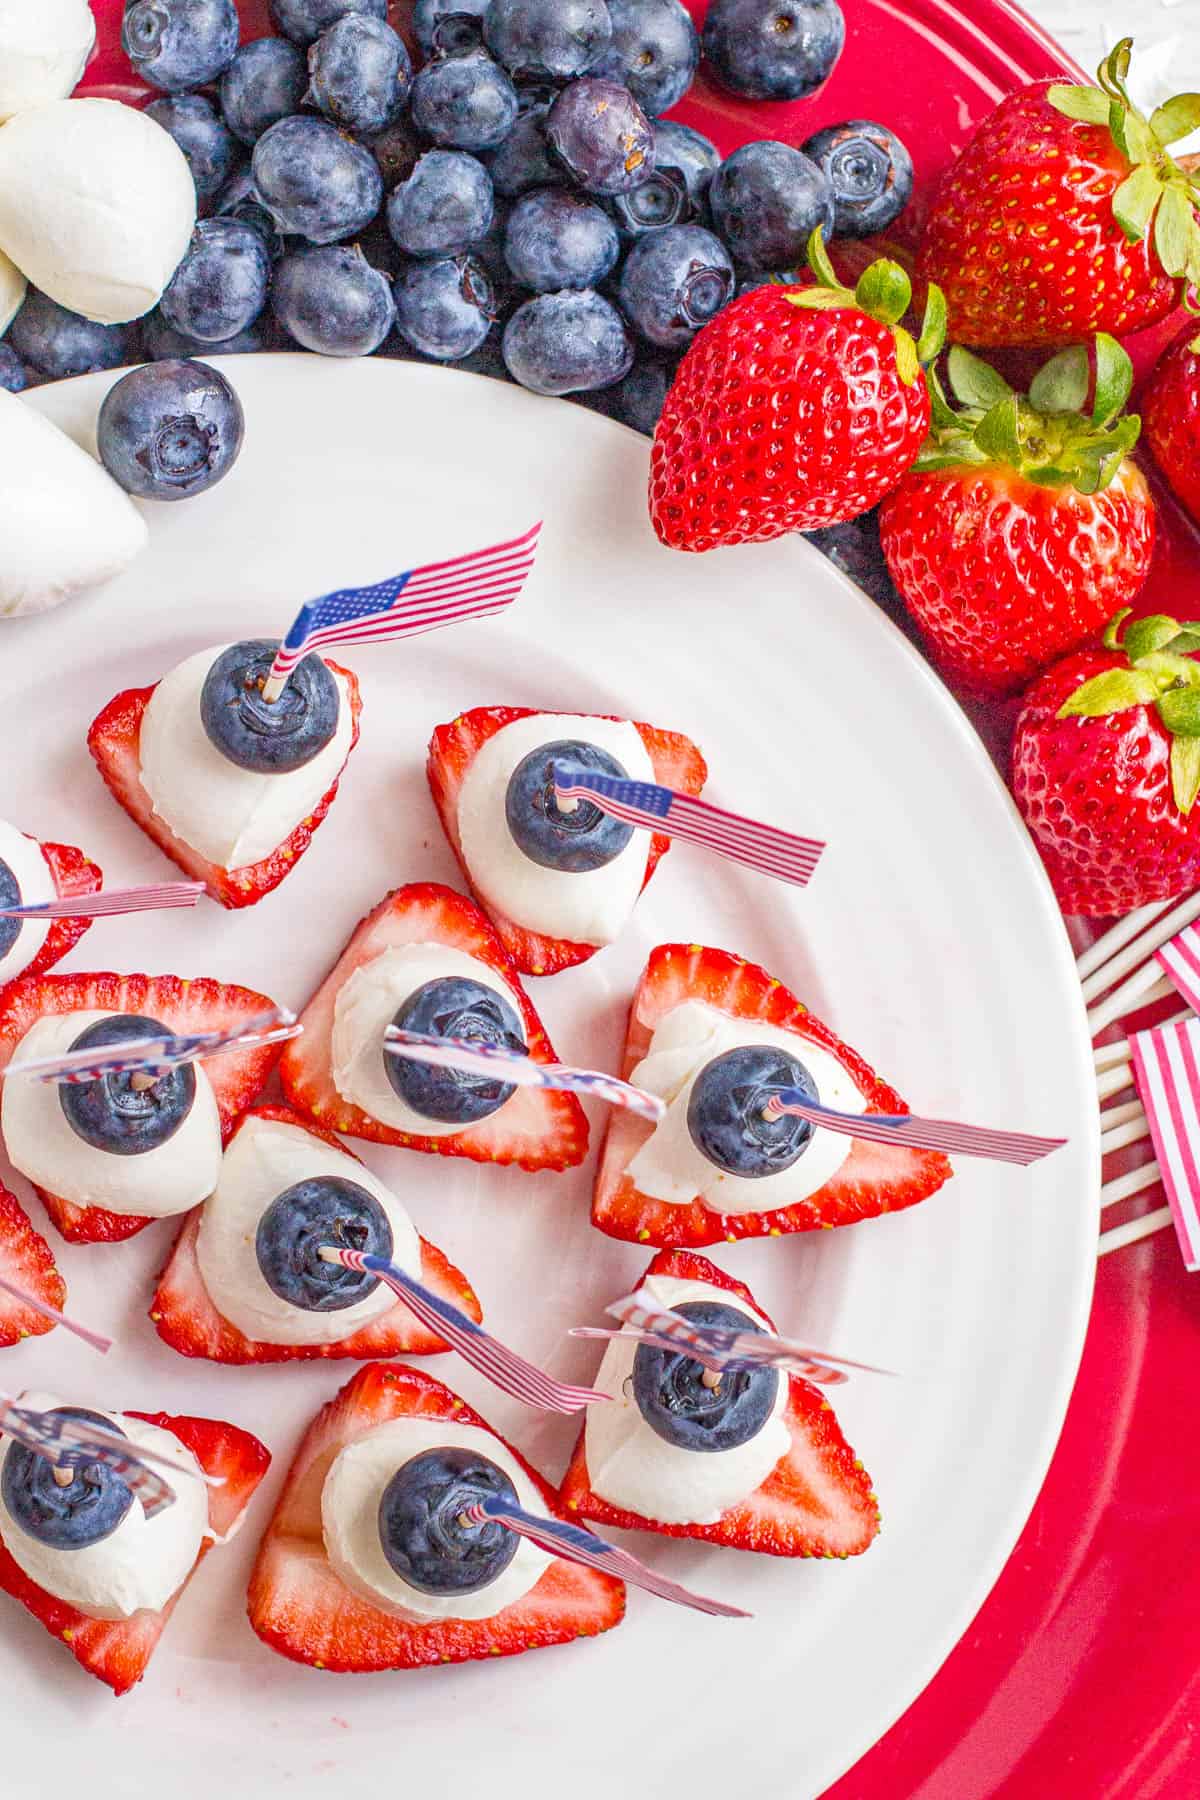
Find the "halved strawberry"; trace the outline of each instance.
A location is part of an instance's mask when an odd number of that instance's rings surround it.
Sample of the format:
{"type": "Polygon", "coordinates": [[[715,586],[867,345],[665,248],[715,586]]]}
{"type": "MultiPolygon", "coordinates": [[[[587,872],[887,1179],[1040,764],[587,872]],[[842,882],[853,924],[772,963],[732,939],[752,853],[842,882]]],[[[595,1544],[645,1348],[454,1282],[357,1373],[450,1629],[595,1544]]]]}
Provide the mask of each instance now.
{"type": "MultiPolygon", "coordinates": [[[[204,1285],[196,1251],[202,1207],[188,1217],[159,1283],[150,1314],[160,1337],[180,1354],[234,1364],[242,1364],[316,1358],[353,1358],[357,1360],[402,1355],[434,1354],[447,1350],[446,1342],[420,1323],[402,1301],[340,1342],[316,1345],[281,1345],[250,1340],[218,1312],[204,1285]]],[[[482,1318],[481,1307],[465,1276],[435,1246],[421,1238],[421,1282],[477,1321],[482,1318]]],[[[337,1137],[283,1107],[262,1106],[244,1115],[237,1129],[252,1117],[294,1126],[354,1160],[359,1160],[337,1137]]]]}
{"type": "MultiPolygon", "coordinates": [[[[103,881],[102,870],[74,846],[42,841],[39,847],[51,874],[59,899],[73,898],[98,891],[103,881]]],[[[27,978],[45,972],[62,959],[80,940],[93,923],[91,919],[56,919],[51,924],[41,948],[21,973],[27,978]]]]}
{"type": "MultiPolygon", "coordinates": [[[[40,1016],[86,1010],[129,1013],[152,1017],[179,1034],[231,1028],[271,1009],[275,1003],[257,991],[204,978],[184,979],[174,976],[121,975],[109,972],[20,978],[0,988],[0,1076],[19,1042],[40,1016]]],[[[257,1096],[279,1056],[278,1046],[225,1052],[204,1065],[219,1109],[223,1138],[227,1140],[242,1113],[257,1096]]],[[[115,1242],[131,1237],[154,1221],[146,1217],[120,1214],[98,1207],[82,1207],[40,1188],[36,1189],[56,1227],[71,1242],[115,1242]]]]}
{"type": "MultiPolygon", "coordinates": [[[[630,1112],[612,1111],[593,1196],[592,1223],[610,1236],[663,1247],[696,1247],[726,1241],[845,1225],[912,1206],[935,1192],[953,1173],[948,1159],[939,1152],[853,1140],[851,1152],[832,1179],[805,1200],[784,1208],[726,1215],[709,1209],[697,1199],[689,1204],[671,1204],[642,1194],[625,1171],[654,1128],[630,1112]]],[[[734,1017],[775,1025],[817,1045],[838,1059],[868,1103],[867,1112],[898,1114],[908,1109],[897,1093],[855,1052],[809,1012],[788,988],[760,967],[724,951],[698,945],[660,945],[651,954],[631,1007],[623,1070],[626,1078],[647,1053],[656,1024],[672,1009],[688,1000],[701,1001],[734,1017]]]]}
{"type": "MultiPolygon", "coordinates": [[[[186,1581],[161,1611],[143,1609],[124,1621],[93,1620],[41,1588],[23,1573],[0,1540],[0,1587],[22,1603],[54,1637],[64,1639],[80,1666],[106,1684],[119,1696],[129,1691],[141,1678],[186,1581]]],[[[199,1418],[132,1412],[126,1414],[173,1432],[209,1474],[224,1477],[224,1486],[208,1490],[209,1523],[214,1537],[203,1541],[192,1575],[214,1542],[228,1536],[237,1525],[272,1458],[264,1445],[251,1434],[225,1422],[199,1418]]]]}
{"type": "Polygon", "coordinates": [[[357,926],[342,954],[301,1015],[304,1033],[287,1044],[279,1066],[285,1096],[299,1111],[329,1129],[376,1142],[490,1163],[516,1164],[528,1170],[563,1169],[580,1164],[587,1152],[588,1124],[579,1102],[569,1094],[519,1087],[500,1110],[476,1124],[448,1136],[411,1135],[380,1123],[341,1096],[332,1081],[331,1040],[337,993],[355,970],[388,950],[409,943],[441,943],[455,948],[493,968],[511,987],[520,1006],[529,1056],[542,1063],[557,1060],[545,1030],[494,927],[471,900],[440,884],[418,883],[395,889],[357,926]]]}
{"type": "MultiPolygon", "coordinates": [[[[449,723],[436,727],[429,745],[427,770],[430,787],[449,841],[471,887],[490,916],[508,952],[520,972],[547,976],[584,962],[596,954],[597,946],[574,943],[528,931],[485,903],[463,858],[457,820],[459,795],[465,775],[483,745],[503,727],[535,714],[535,708],[495,706],[474,708],[449,723]]],[[[707,777],[707,767],[698,746],[682,734],[635,722],[652,764],[656,783],[698,797],[707,777]]],[[[672,841],[657,833],[651,839],[643,889],[672,841]]]]}
{"type": "MultiPolygon", "coordinates": [[[[491,1430],[484,1420],[446,1386],[420,1371],[398,1364],[374,1364],[360,1370],[317,1415],[302,1442],[261,1545],[249,1585],[248,1606],[251,1627],[272,1649],[293,1660],[339,1673],[411,1668],[503,1656],[599,1634],[620,1622],[624,1612],[624,1585],[606,1574],[556,1558],[530,1592],[489,1619],[415,1624],[382,1612],[347,1588],[335,1573],[325,1553],[320,1508],[322,1486],[332,1460],[345,1445],[383,1423],[404,1416],[423,1416],[491,1430]]],[[[506,1445],[533,1483],[549,1516],[564,1517],[557,1494],[510,1445],[506,1445]]]]}
{"type": "MultiPolygon", "coordinates": [[[[313,812],[266,859],[231,871],[210,862],[172,832],[155,811],[141,780],[139,750],[142,719],[155,686],[119,692],[93,721],[88,733],[88,747],[108,788],[133,820],[187,875],[204,882],[210,895],[227,908],[238,909],[256,904],[282,882],[306,850],[336,795],[341,771],[313,812]]],[[[326,658],[328,667],[348,684],[353,720],[353,732],[348,757],[358,741],[361,698],[356,675],[326,658]]]]}
{"type": "MultiPolygon", "coordinates": [[[[7,1188],[0,1184],[0,1274],[42,1302],[61,1311],[66,1302],[66,1286],[57,1269],[47,1242],[35,1229],[21,1205],[7,1188]]],[[[54,1328],[53,1322],[0,1289],[0,1347],[10,1346],[25,1338],[44,1334],[54,1328]]]]}
{"type": "MultiPolygon", "coordinates": [[[[869,1476],[842,1434],[833,1409],[817,1387],[796,1376],[788,1376],[790,1398],[783,1417],[792,1438],[791,1449],[757,1490],[711,1525],[664,1524],[612,1505],[591,1490],[586,1455],[586,1424],[581,1432],[560,1492],[567,1510],[604,1526],[647,1530],[669,1536],[694,1538],[728,1547],[780,1556],[843,1558],[865,1551],[880,1530],[879,1506],[869,1476]]],[[[704,1257],[681,1251],[664,1251],[655,1256],[644,1275],[707,1283],[741,1297],[772,1323],[746,1286],[729,1276],[704,1257]]]]}

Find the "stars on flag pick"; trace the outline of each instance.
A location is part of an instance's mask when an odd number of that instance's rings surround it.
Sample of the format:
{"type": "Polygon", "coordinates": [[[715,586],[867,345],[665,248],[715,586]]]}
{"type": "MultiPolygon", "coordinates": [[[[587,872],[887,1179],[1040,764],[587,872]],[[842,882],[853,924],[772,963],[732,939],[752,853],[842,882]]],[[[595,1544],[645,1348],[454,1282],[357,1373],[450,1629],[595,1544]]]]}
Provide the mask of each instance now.
{"type": "Polygon", "coordinates": [[[507,1046],[457,1038],[442,1037],[393,1026],[384,1033],[386,1052],[429,1065],[462,1071],[489,1080],[542,1089],[570,1092],[637,1113],[656,1124],[666,1116],[667,1105],[657,1096],[605,1072],[583,1069],[557,1063],[545,1064],[507,1046]]]}
{"type": "Polygon", "coordinates": [[[205,890],[203,883],[187,881],[110,888],[87,894],[0,909],[0,918],[39,919],[90,919],[159,910],[194,908],[205,890]]]}
{"type": "Polygon", "coordinates": [[[1068,1140],[1042,1137],[908,1115],[897,1115],[844,1113],[818,1104],[801,1089],[789,1089],[773,1094],[763,1109],[765,1118],[772,1121],[791,1115],[836,1133],[864,1141],[938,1150],[1027,1166],[1063,1147],[1068,1140]]]}
{"type": "Polygon", "coordinates": [[[1149,1124],[1151,1139],[1185,1265],[1190,1272],[1200,1268],[1200,1018],[1193,1017],[1131,1034],[1130,1043],[1135,1083],[1149,1124]]]}
{"type": "Polygon", "coordinates": [[[157,1079],[178,1065],[235,1050],[262,1047],[288,1040],[300,1034],[303,1028],[287,1008],[273,1008],[228,1030],[179,1035],[166,1032],[110,1046],[67,1052],[60,1056],[12,1062],[5,1071],[5,1079],[22,1075],[44,1082],[79,1084],[125,1073],[142,1073],[157,1079]]]}
{"type": "Polygon", "coordinates": [[[117,1430],[109,1430],[92,1420],[75,1419],[60,1412],[36,1410],[23,1406],[18,1399],[0,1394],[0,1432],[52,1463],[63,1486],[69,1485],[72,1470],[94,1463],[104,1464],[118,1475],[140,1501],[148,1519],[175,1503],[175,1490],[158,1470],[165,1469],[185,1479],[199,1479],[209,1486],[224,1486],[224,1478],[199,1471],[152,1447],[135,1444],[117,1430]]]}

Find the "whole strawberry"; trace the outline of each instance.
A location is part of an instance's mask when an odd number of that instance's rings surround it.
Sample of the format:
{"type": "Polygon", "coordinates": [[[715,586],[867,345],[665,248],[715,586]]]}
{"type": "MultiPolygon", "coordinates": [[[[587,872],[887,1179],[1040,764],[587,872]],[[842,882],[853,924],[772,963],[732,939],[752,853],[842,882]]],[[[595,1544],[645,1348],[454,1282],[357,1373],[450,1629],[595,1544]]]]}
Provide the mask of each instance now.
{"type": "Polygon", "coordinates": [[[1183,298],[1185,283],[1200,277],[1200,225],[1196,220],[1197,180],[1169,156],[1167,146],[1200,127],[1200,95],[1182,94],[1157,109],[1148,121],[1133,107],[1125,87],[1132,41],[1124,39],[1099,68],[1097,88],[1038,82],[1004,98],[941,180],[918,258],[918,272],[944,288],[952,338],[967,345],[1058,346],[1085,339],[1102,330],[1120,336],[1166,317],[1183,298]]]}
{"type": "Polygon", "coordinates": [[[1200,667],[1191,654],[1200,648],[1200,624],[1181,625],[1158,614],[1122,626],[1124,615],[1117,615],[1104,635],[1104,648],[1078,652],[1053,665],[1030,689],[1018,722],[1011,777],[1017,803],[1038,846],[1064,913],[1097,917],[1118,914],[1189,892],[1200,883],[1200,811],[1195,804],[1200,785],[1200,667]]]}
{"type": "Polygon", "coordinates": [[[1096,345],[1096,394],[1090,412],[1082,412],[1090,386],[1089,359],[1082,346],[1061,352],[1036,377],[1027,396],[1017,395],[996,371],[958,346],[950,351],[947,375],[961,410],[953,411],[932,374],[933,427],[915,465],[883,503],[880,515],[881,544],[893,581],[920,626],[936,663],[957,685],[996,696],[1016,691],[1055,658],[1087,641],[1140,591],[1149,571],[1155,539],[1155,508],[1145,479],[1130,456],[1141,422],[1123,411],[1133,379],[1130,359],[1114,339],[1101,334],[1096,345]]]}
{"type": "Polygon", "coordinates": [[[1157,362],[1145,388],[1142,408],[1146,441],[1157,464],[1174,495],[1196,520],[1200,522],[1200,340],[1194,323],[1187,327],[1157,362]]]}
{"type": "Polygon", "coordinates": [[[881,258],[864,273],[853,292],[842,285],[829,262],[818,228],[808,248],[817,284],[806,287],[771,285],[756,288],[730,303],[698,334],[677,371],[656,430],[652,449],[649,498],[651,519],[663,543],[688,552],[755,541],[848,521],[875,506],[912,462],[928,430],[931,404],[922,367],[941,347],[942,307],[934,288],[919,346],[900,323],[911,303],[911,280],[896,263],[881,258]]]}

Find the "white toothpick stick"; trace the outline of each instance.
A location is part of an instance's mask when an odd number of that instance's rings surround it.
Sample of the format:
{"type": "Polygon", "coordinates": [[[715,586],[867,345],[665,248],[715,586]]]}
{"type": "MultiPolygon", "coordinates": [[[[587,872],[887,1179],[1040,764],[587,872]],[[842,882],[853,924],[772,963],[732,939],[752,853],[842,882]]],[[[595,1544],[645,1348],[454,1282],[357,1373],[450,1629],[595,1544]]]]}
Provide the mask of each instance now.
{"type": "Polygon", "coordinates": [[[1125,916],[1077,958],[1077,968],[1080,979],[1084,983],[1155,920],[1162,917],[1170,903],[1154,902],[1125,916]]]}
{"type": "Polygon", "coordinates": [[[1106,1209],[1156,1184],[1161,1179],[1161,1171],[1156,1160],[1151,1160],[1104,1184],[1101,1190],[1101,1211],[1106,1209]]]}
{"type": "Polygon", "coordinates": [[[1093,1038],[1117,1020],[1132,1012],[1174,995],[1177,990],[1152,959],[1139,969],[1118,987],[1088,1010],[1088,1025],[1093,1038]]]}
{"type": "MultiPolygon", "coordinates": [[[[1200,916],[1200,891],[1162,912],[1131,940],[1126,941],[1116,953],[1086,975],[1083,981],[1084,998],[1091,1002],[1152,956],[1156,950],[1200,916]]],[[[1083,976],[1083,957],[1078,966],[1083,976]]],[[[1130,916],[1140,920],[1141,913],[1130,916]]]]}
{"type": "Polygon", "coordinates": [[[261,692],[263,700],[268,704],[273,704],[282,696],[288,678],[276,676],[267,678],[264,682],[261,692]]]}
{"type": "Polygon", "coordinates": [[[1135,1101],[1111,1109],[1101,1114],[1101,1153],[1106,1156],[1117,1150],[1144,1139],[1150,1135],[1149,1123],[1141,1103],[1135,1101]]]}
{"type": "Polygon", "coordinates": [[[1103,1256],[1164,1230],[1173,1223],[1170,1206],[1165,1206],[1152,1212],[1102,1233],[1098,1243],[1098,1256],[1103,1256]]]}

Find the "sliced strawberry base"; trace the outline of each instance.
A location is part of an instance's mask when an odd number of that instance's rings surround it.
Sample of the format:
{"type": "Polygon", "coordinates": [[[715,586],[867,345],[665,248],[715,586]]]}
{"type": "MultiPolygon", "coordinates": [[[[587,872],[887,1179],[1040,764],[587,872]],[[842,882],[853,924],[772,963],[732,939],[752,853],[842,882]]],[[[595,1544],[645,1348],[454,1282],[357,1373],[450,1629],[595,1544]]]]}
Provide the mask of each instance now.
{"type": "MultiPolygon", "coordinates": [[[[51,875],[59,899],[75,898],[98,891],[103,881],[102,870],[74,846],[42,841],[40,849],[51,875]]],[[[57,919],[52,922],[42,945],[22,973],[23,978],[40,975],[62,960],[87,932],[93,921],[85,919],[57,919]]]]}
{"type": "MultiPolygon", "coordinates": [[[[438,1380],[401,1364],[374,1364],[359,1371],[317,1415],[300,1446],[260,1550],[249,1584],[248,1607],[251,1625],[260,1638],[281,1655],[316,1668],[341,1673],[415,1668],[512,1655],[599,1634],[620,1622],[624,1612],[624,1585],[600,1572],[556,1558],[526,1595],[488,1619],[412,1623],[383,1612],[348,1589],[334,1572],[325,1551],[321,1519],[321,1493],[330,1465],[345,1445],[385,1422],[406,1416],[438,1419],[492,1431],[485,1421],[438,1380]]],[[[494,1432],[533,1482],[549,1515],[564,1517],[557,1494],[510,1444],[494,1432]]]]}
{"type": "MultiPolygon", "coordinates": [[[[233,1028],[275,1007],[266,994],[205,978],[185,979],[172,976],[123,975],[105,972],[74,975],[24,976],[0,988],[0,1077],[25,1034],[41,1016],[88,1010],[151,1016],[178,1033],[233,1028]]],[[[224,1142],[228,1140],[241,1113],[257,1096],[279,1057],[278,1045],[226,1052],[205,1065],[217,1105],[224,1142]]],[[[69,1242],[121,1242],[143,1230],[153,1219],[93,1206],[84,1207],[33,1184],[57,1229],[69,1242]]]]}
{"type": "MultiPolygon", "coordinates": [[[[789,1401],[782,1417],[791,1437],[791,1449],[754,1493],[710,1524],[667,1524],[611,1504],[592,1490],[586,1456],[586,1425],[581,1432],[560,1491],[567,1510],[598,1525],[692,1539],[743,1550],[784,1557],[846,1558],[864,1552],[879,1533],[879,1505],[867,1472],[844,1438],[833,1410],[818,1388],[798,1377],[789,1376],[789,1401]]],[[[655,1256],[644,1275],[707,1283],[736,1295],[767,1317],[747,1287],[701,1256],[681,1251],[664,1251],[655,1256]]]]}
{"type": "Polygon", "coordinates": [[[515,1164],[531,1172],[575,1166],[586,1157],[588,1121],[574,1095],[520,1087],[495,1114],[447,1136],[425,1136],[397,1130],[375,1119],[341,1095],[333,1081],[332,1034],[338,993],[353,973],[390,949],[413,943],[444,943],[487,965],[504,980],[520,1010],[529,1057],[546,1064],[557,1059],[540,1020],[497,933],[484,913],[471,900],[437,883],[419,883],[393,890],[356,928],[343,953],[300,1016],[305,1031],[286,1046],[279,1068],[286,1099],[301,1113],[329,1129],[369,1141],[485,1163],[515,1164]]]}
{"type": "MultiPolygon", "coordinates": [[[[357,1360],[404,1355],[428,1355],[448,1351],[446,1342],[419,1322],[402,1301],[339,1342],[315,1345],[280,1345],[250,1339],[219,1313],[203,1281],[196,1248],[203,1208],[190,1213],[162,1274],[149,1314],[161,1339],[182,1355],[236,1365],[318,1358],[352,1358],[357,1360]]],[[[465,1276],[434,1246],[422,1238],[420,1279],[425,1286],[478,1322],[483,1317],[479,1303],[465,1276]]],[[[353,1160],[360,1160],[333,1134],[311,1123],[285,1107],[263,1106],[243,1115],[238,1130],[248,1117],[269,1120],[299,1128],[353,1160]]]]}
{"type": "MultiPolygon", "coordinates": [[[[0,1275],[46,1305],[61,1311],[66,1304],[67,1290],[46,1240],[37,1232],[15,1196],[0,1183],[0,1275]]],[[[0,1347],[10,1346],[32,1336],[40,1336],[54,1329],[54,1322],[0,1288],[0,1347]]]]}
{"type": "MultiPolygon", "coordinates": [[[[785,1207],[745,1213],[720,1213],[697,1200],[684,1204],[664,1202],[642,1193],[626,1170],[655,1128],[631,1113],[612,1110],[594,1189],[592,1221],[609,1236],[662,1247],[700,1247],[726,1241],[837,1227],[911,1206],[932,1195],[953,1173],[948,1159],[939,1152],[853,1140],[850,1152],[835,1175],[808,1198],[785,1207]]],[[[626,1080],[648,1051],[656,1026],[671,1010],[689,1000],[699,1000],[735,1018],[752,1019],[790,1032],[835,1056],[867,1102],[865,1112],[896,1114],[909,1110],[898,1094],[859,1056],[805,1009],[793,993],[760,967],[724,951],[678,944],[658,946],[651,954],[632,1004],[623,1068],[626,1080]]]]}
{"type": "MultiPolygon", "coordinates": [[[[435,729],[429,745],[427,771],[430,787],[445,833],[469,885],[490,918],[520,972],[547,976],[589,960],[601,946],[574,943],[529,931],[491,906],[480,891],[465,860],[458,825],[458,803],[464,776],[485,743],[503,728],[520,719],[536,716],[537,709],[499,706],[476,708],[435,729]]],[[[708,776],[705,761],[697,746],[682,734],[662,730],[645,723],[633,722],[643,741],[653,767],[656,783],[698,797],[708,776]]],[[[650,840],[643,890],[670,846],[670,838],[655,833],[650,840]]],[[[612,715],[571,714],[583,720],[597,716],[612,719],[612,715]]]]}
{"type": "MultiPolygon", "coordinates": [[[[88,747],[103,779],[116,800],[143,831],[191,878],[203,881],[211,897],[231,910],[255,905],[283,881],[306,850],[334,800],[345,764],[317,806],[270,855],[259,862],[231,870],[208,861],[170,829],[156,812],[141,779],[139,751],[142,720],[155,686],[118,692],[96,718],[88,731],[88,747]]],[[[346,760],[358,742],[362,704],[358,681],[352,672],[325,658],[328,668],[347,682],[354,728],[346,760]]]]}
{"type": "MultiPolygon", "coordinates": [[[[0,1538],[0,1587],[27,1608],[52,1635],[66,1642],[78,1664],[121,1696],[134,1687],[141,1679],[186,1581],[161,1611],[142,1609],[126,1620],[104,1621],[92,1618],[47,1592],[24,1574],[0,1538]]],[[[224,1486],[208,1490],[209,1523],[214,1538],[203,1540],[192,1575],[215,1541],[227,1537],[238,1523],[272,1460],[265,1446],[251,1434],[223,1421],[130,1411],[127,1415],[174,1433],[210,1475],[224,1477],[224,1486]]]]}

